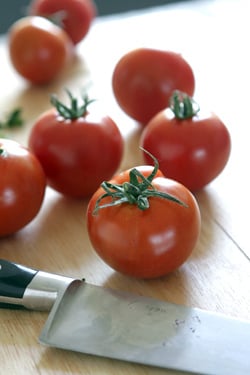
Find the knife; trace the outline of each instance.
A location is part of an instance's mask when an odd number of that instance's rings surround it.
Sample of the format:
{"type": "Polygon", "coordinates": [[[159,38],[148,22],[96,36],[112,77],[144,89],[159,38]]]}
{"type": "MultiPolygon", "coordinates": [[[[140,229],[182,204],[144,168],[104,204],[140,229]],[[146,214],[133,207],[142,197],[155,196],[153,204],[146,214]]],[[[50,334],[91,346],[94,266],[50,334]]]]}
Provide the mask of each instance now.
{"type": "Polygon", "coordinates": [[[186,371],[197,374],[214,375],[245,375],[250,373],[250,322],[236,319],[220,314],[183,306],[90,284],[85,281],[32,269],[1,259],[0,264],[0,305],[6,307],[15,306],[35,310],[51,310],[39,338],[40,343],[48,346],[133,362],[175,370],[186,371]]]}

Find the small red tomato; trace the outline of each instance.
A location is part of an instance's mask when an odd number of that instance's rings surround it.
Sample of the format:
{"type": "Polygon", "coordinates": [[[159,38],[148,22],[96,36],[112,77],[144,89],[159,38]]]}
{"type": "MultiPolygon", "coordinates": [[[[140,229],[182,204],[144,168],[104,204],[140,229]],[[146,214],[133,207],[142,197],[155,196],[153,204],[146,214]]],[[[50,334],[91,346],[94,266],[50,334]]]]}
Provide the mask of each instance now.
{"type": "Polygon", "coordinates": [[[147,48],[139,48],[127,53],[118,61],[113,72],[112,80],[112,84],[114,95],[118,103],[125,113],[139,122],[146,124],[151,118],[168,105],[171,94],[176,89],[187,92],[190,96],[194,94],[195,80],[193,70],[185,59],[181,55],[171,51],[166,51],[147,48]]]}
{"type": "Polygon", "coordinates": [[[30,5],[29,12],[32,15],[38,15],[46,17],[58,23],[65,31],[69,36],[75,45],[81,41],[87,34],[96,15],[97,11],[94,1],[90,0],[33,0],[30,5]]]}
{"type": "Polygon", "coordinates": [[[22,228],[35,218],[39,211],[43,202],[46,185],[46,179],[42,168],[36,157],[26,148],[22,146],[17,142],[5,139],[0,139],[0,221],[0,237],[6,236],[14,233],[22,228]]]}
{"type": "Polygon", "coordinates": [[[115,122],[108,116],[100,116],[97,112],[87,110],[87,107],[90,102],[88,98],[84,98],[84,105],[78,105],[77,100],[69,93],[71,100],[71,108],[60,103],[54,96],[52,102],[57,107],[47,111],[40,116],[34,124],[29,137],[29,146],[40,161],[47,177],[47,182],[52,188],[65,195],[82,198],[90,196],[98,187],[103,180],[111,178],[118,168],[122,159],[124,142],[119,129],[115,122]]]}
{"type": "Polygon", "coordinates": [[[11,62],[18,73],[24,78],[34,84],[45,84],[50,82],[59,74],[69,61],[72,54],[72,43],[67,35],[62,29],[43,17],[34,16],[30,16],[17,20],[11,27],[8,33],[8,47],[11,62]]]}
{"type": "Polygon", "coordinates": [[[194,197],[188,189],[179,183],[160,176],[162,172],[156,172],[157,168],[151,169],[140,167],[128,170],[114,177],[111,181],[102,183],[101,187],[95,192],[89,202],[87,210],[87,224],[88,232],[93,248],[103,261],[117,271],[129,276],[148,279],[163,276],[173,271],[182,265],[187,259],[196,245],[200,231],[200,213],[198,205],[194,197]]]}
{"type": "MultiPolygon", "coordinates": [[[[140,141],[142,148],[153,154],[158,159],[161,171],[169,178],[176,180],[183,184],[190,190],[194,192],[199,190],[216,178],[223,170],[230,156],[231,142],[229,131],[221,120],[214,114],[210,113],[203,115],[199,111],[197,104],[186,94],[178,92],[174,92],[171,102],[171,108],[159,112],[148,124],[143,130],[140,141]]],[[[152,160],[147,153],[143,153],[144,159],[147,163],[152,164],[152,160]]]]}

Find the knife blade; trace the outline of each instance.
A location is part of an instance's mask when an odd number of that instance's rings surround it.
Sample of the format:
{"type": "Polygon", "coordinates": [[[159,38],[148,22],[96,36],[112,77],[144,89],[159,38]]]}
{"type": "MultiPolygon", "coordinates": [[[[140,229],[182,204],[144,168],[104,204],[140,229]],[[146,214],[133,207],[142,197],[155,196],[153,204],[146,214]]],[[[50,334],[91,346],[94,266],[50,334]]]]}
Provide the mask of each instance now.
{"type": "Polygon", "coordinates": [[[250,372],[250,322],[236,319],[220,314],[188,307],[90,284],[85,281],[32,269],[1,259],[0,264],[0,306],[20,306],[34,310],[51,310],[39,338],[39,342],[44,345],[100,356],[175,370],[186,371],[197,374],[214,375],[245,375],[250,372]]]}

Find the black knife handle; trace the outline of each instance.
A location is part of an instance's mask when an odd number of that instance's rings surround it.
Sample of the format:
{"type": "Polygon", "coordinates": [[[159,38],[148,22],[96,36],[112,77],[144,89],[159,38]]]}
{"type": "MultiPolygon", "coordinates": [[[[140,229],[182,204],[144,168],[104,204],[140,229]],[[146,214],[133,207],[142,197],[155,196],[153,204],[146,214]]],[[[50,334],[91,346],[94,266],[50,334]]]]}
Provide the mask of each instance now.
{"type": "Polygon", "coordinates": [[[18,264],[13,263],[3,259],[0,259],[0,296],[3,296],[13,298],[22,298],[27,287],[37,273],[38,271],[28,268],[18,264]]]}

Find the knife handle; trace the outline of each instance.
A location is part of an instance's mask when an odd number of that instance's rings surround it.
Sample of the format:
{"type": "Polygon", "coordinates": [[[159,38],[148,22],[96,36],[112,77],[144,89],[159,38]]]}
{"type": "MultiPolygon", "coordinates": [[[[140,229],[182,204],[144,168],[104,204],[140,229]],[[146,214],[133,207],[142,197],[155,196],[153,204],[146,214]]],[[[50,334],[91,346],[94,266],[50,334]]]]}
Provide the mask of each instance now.
{"type": "Polygon", "coordinates": [[[42,311],[51,309],[60,291],[64,291],[74,279],[54,274],[35,270],[0,258],[0,307],[23,307],[29,309],[42,311]]]}
{"type": "Polygon", "coordinates": [[[3,296],[13,298],[22,298],[26,289],[26,288],[33,278],[37,272],[35,270],[1,259],[0,262],[0,296],[3,296]]]}

